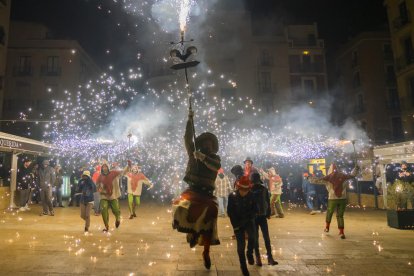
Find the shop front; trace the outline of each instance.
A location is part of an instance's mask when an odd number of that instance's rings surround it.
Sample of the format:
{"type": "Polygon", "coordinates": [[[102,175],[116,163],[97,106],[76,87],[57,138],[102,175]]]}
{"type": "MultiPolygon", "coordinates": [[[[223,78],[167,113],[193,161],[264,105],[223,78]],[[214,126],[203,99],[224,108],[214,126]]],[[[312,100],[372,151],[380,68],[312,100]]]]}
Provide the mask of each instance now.
{"type": "Polygon", "coordinates": [[[28,156],[32,158],[33,160],[39,157],[48,157],[50,151],[53,147],[52,145],[23,137],[17,136],[2,132],[0,132],[0,210],[10,207],[15,208],[16,187],[17,173],[19,162],[19,157],[28,156]]]}

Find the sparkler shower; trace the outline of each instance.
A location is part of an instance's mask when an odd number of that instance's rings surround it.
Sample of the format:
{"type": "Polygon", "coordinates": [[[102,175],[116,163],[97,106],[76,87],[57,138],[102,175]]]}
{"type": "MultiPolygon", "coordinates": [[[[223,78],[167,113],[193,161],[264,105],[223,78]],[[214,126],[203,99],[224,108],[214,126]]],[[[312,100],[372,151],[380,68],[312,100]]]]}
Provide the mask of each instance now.
{"type": "MultiPolygon", "coordinates": [[[[172,185],[173,179],[182,178],[187,160],[183,142],[184,127],[188,108],[187,95],[182,76],[170,74],[168,84],[161,88],[153,86],[149,75],[147,80],[140,67],[118,75],[102,74],[99,79],[80,85],[78,91],[66,91],[63,99],[54,101],[55,109],[52,119],[61,121],[52,125],[45,133],[45,138],[56,145],[58,154],[68,167],[76,167],[102,160],[124,162],[130,157],[143,166],[143,171],[154,182],[153,196],[163,201],[175,194],[178,186],[172,185]],[[132,133],[130,153],[127,135],[132,133]]],[[[241,163],[246,156],[253,156],[259,166],[274,165],[280,163],[297,163],[310,158],[320,158],[345,150],[352,151],[352,145],[342,143],[343,139],[357,139],[359,149],[369,142],[364,132],[350,121],[341,127],[333,126],[329,121],[330,100],[319,99],[319,109],[306,105],[293,107],[289,112],[266,114],[249,97],[235,97],[224,99],[209,96],[209,88],[222,84],[236,83],[219,72],[211,71],[207,82],[203,72],[198,74],[193,71],[190,82],[195,87],[194,92],[195,128],[197,133],[208,131],[215,133],[219,139],[223,167],[228,171],[232,165],[241,163]]],[[[177,32],[191,28],[191,24],[186,25],[192,13],[207,7],[205,2],[202,7],[194,1],[186,0],[181,1],[171,0],[169,1],[156,1],[151,8],[153,16],[164,19],[163,23],[157,20],[163,32],[177,32]]],[[[150,4],[138,1],[123,1],[124,6],[129,13],[143,18],[150,4]]]]}

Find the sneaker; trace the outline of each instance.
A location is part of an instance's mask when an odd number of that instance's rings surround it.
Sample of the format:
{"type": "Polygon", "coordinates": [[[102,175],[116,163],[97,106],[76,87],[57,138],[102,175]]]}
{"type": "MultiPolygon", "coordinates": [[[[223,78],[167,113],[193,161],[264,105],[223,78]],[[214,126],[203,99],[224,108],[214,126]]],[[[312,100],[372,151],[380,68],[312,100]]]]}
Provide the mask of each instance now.
{"type": "Polygon", "coordinates": [[[88,227],[85,227],[84,230],[84,232],[88,232],[88,227]]]}
{"type": "Polygon", "coordinates": [[[54,211],[51,211],[49,215],[52,216],[54,216],[54,214],[55,216],[54,211]]]}
{"type": "Polygon", "coordinates": [[[19,211],[24,212],[22,211],[26,211],[26,208],[25,207],[21,207],[20,206],[19,211]]]}
{"type": "Polygon", "coordinates": [[[42,214],[41,212],[39,216],[45,216],[49,214],[46,212],[42,212],[42,214]]]}
{"type": "Polygon", "coordinates": [[[314,215],[318,212],[314,210],[313,210],[308,214],[313,215],[314,215]]]}
{"type": "Polygon", "coordinates": [[[328,233],[329,232],[329,228],[325,228],[324,231],[324,232],[328,233]]]}
{"type": "Polygon", "coordinates": [[[345,235],[342,233],[343,234],[339,234],[341,239],[346,239],[345,235]]]}
{"type": "Polygon", "coordinates": [[[103,231],[103,233],[105,233],[109,232],[109,228],[105,228],[101,231],[103,231]]]}
{"type": "Polygon", "coordinates": [[[129,218],[129,219],[133,219],[134,217],[135,216],[131,214],[129,218]]]}
{"type": "Polygon", "coordinates": [[[137,217],[135,213],[132,215],[135,217],[137,217]]]}
{"type": "Polygon", "coordinates": [[[282,218],[286,217],[285,216],[284,214],[281,214],[277,217],[282,218]]]}
{"type": "Polygon", "coordinates": [[[24,206],[25,210],[30,211],[31,210],[29,206],[26,204],[25,208],[24,206]]]}

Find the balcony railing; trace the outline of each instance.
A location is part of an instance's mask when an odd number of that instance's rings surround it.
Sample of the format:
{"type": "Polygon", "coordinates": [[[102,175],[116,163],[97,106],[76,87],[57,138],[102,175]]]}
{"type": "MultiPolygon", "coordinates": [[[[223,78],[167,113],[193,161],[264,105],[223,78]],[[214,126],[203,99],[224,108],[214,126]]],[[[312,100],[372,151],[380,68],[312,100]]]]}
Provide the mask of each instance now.
{"type": "Polygon", "coordinates": [[[22,67],[17,66],[13,67],[13,76],[21,76],[19,77],[28,76],[32,76],[33,72],[33,70],[31,66],[26,66],[22,67]]]}
{"type": "Polygon", "coordinates": [[[258,61],[258,65],[261,66],[266,67],[270,67],[274,66],[274,62],[273,58],[259,58],[258,61]]]}
{"type": "Polygon", "coordinates": [[[290,39],[289,42],[289,47],[292,48],[301,48],[305,47],[310,48],[324,48],[324,40],[320,39],[311,40],[305,39],[290,39]]]}
{"type": "Polygon", "coordinates": [[[62,71],[61,68],[62,67],[49,67],[44,65],[42,66],[41,67],[41,75],[44,76],[60,76],[62,71]]]}
{"type": "Polygon", "coordinates": [[[407,24],[411,22],[411,18],[410,14],[405,15],[407,16],[402,16],[398,17],[393,20],[393,25],[394,29],[398,30],[402,28],[407,25],[407,24]]]}
{"type": "Polygon", "coordinates": [[[322,73],[324,72],[323,68],[323,64],[317,63],[312,63],[310,64],[302,64],[295,66],[291,66],[290,69],[290,73],[322,73]]]}

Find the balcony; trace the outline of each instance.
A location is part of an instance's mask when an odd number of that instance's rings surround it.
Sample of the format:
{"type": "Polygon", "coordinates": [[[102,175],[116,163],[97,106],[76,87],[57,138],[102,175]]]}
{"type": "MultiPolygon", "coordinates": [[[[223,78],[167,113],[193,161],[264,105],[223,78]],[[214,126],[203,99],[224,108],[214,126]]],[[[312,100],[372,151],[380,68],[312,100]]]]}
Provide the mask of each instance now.
{"type": "Polygon", "coordinates": [[[41,76],[60,76],[62,71],[61,68],[62,67],[48,67],[44,65],[42,66],[41,67],[41,76]]]}
{"type": "Polygon", "coordinates": [[[393,21],[393,26],[395,30],[399,30],[406,26],[407,24],[411,23],[411,18],[410,14],[406,14],[408,15],[396,17],[393,21]]]}
{"type": "Polygon", "coordinates": [[[311,63],[309,64],[300,64],[295,66],[291,66],[290,69],[290,73],[300,73],[304,74],[309,73],[324,73],[323,66],[323,64],[319,63],[311,63]]]}
{"type": "Polygon", "coordinates": [[[324,40],[320,39],[289,39],[288,41],[290,49],[291,48],[324,48],[324,40]]]}
{"type": "Polygon", "coordinates": [[[23,77],[32,76],[33,74],[33,70],[32,66],[26,66],[22,67],[16,66],[14,67],[13,68],[13,76],[16,77],[23,77]]]}
{"type": "Polygon", "coordinates": [[[272,67],[274,66],[274,62],[273,58],[259,58],[258,61],[258,65],[264,67],[272,67]]]}
{"type": "Polygon", "coordinates": [[[404,69],[413,64],[414,64],[414,50],[413,50],[411,55],[409,56],[402,56],[398,57],[396,61],[397,71],[400,71],[404,69]]]}

